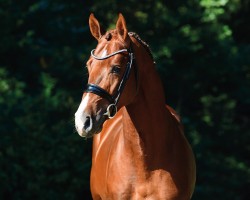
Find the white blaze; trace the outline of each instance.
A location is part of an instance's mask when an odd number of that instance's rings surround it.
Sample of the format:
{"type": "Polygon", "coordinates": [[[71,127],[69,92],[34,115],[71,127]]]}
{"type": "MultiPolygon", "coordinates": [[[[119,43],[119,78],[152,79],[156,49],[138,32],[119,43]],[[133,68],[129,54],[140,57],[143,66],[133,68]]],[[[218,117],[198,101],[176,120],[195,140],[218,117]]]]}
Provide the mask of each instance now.
{"type": "Polygon", "coordinates": [[[89,99],[89,93],[87,93],[85,97],[82,100],[76,113],[75,114],[75,126],[77,130],[78,133],[81,134],[82,134],[83,127],[84,125],[82,117],[83,113],[85,110],[87,106],[89,99]]]}
{"type": "Polygon", "coordinates": [[[105,57],[107,54],[107,50],[105,49],[102,53],[101,58],[105,57]]]}

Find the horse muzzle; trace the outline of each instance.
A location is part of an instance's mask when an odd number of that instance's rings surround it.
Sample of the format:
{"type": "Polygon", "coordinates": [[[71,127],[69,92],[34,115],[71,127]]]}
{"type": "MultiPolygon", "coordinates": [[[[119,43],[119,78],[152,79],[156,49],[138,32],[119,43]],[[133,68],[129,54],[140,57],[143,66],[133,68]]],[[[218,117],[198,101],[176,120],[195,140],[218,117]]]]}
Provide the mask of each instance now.
{"type": "Polygon", "coordinates": [[[102,115],[98,115],[94,117],[90,115],[83,113],[80,114],[76,112],[75,117],[75,127],[78,133],[81,137],[90,138],[102,131],[103,124],[106,119],[106,117],[102,115]]]}

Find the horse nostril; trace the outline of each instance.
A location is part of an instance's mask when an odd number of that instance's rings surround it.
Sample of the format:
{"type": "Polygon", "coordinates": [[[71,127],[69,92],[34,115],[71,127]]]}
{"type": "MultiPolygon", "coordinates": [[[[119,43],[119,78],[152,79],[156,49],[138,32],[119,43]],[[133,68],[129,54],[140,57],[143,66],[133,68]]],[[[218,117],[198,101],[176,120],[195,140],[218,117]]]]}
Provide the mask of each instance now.
{"type": "Polygon", "coordinates": [[[90,116],[87,116],[85,120],[83,128],[85,129],[85,131],[91,130],[92,128],[92,120],[90,116]]]}

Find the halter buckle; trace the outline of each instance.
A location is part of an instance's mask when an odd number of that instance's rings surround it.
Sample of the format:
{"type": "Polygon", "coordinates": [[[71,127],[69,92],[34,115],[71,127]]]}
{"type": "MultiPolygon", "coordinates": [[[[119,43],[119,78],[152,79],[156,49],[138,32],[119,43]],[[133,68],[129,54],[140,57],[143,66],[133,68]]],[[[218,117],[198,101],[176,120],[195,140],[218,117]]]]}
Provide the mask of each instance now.
{"type": "Polygon", "coordinates": [[[116,115],[117,111],[117,106],[114,104],[110,104],[107,108],[107,109],[106,113],[102,114],[108,116],[109,119],[111,119],[116,115]]]}

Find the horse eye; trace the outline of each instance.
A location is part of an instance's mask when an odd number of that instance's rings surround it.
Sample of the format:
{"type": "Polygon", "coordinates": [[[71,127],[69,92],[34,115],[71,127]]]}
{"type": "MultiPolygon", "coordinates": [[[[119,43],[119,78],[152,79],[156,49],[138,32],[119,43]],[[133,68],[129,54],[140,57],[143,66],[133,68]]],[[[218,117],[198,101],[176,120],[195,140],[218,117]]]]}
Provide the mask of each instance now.
{"type": "Polygon", "coordinates": [[[119,66],[116,65],[112,67],[111,72],[112,73],[116,74],[120,74],[121,69],[120,66],[119,66]]]}

